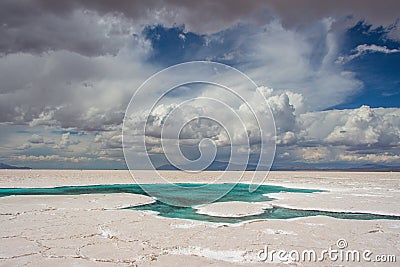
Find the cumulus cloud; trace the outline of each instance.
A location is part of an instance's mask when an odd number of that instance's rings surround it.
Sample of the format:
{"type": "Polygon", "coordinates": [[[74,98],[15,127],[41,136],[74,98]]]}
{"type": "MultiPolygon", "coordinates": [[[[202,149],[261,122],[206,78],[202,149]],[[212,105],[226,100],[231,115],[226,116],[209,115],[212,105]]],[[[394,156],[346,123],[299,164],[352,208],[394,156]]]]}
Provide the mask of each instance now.
{"type": "Polygon", "coordinates": [[[322,147],[311,147],[301,148],[301,152],[300,154],[303,159],[307,162],[312,162],[325,161],[331,156],[332,152],[326,147],[320,146],[322,147]]]}
{"type": "Polygon", "coordinates": [[[291,131],[287,131],[280,135],[277,135],[276,145],[281,146],[293,145],[296,143],[297,139],[297,137],[295,133],[291,131]]]}
{"type": "MultiPolygon", "coordinates": [[[[249,133],[250,143],[259,141],[259,134],[254,119],[243,122],[239,120],[237,116],[251,117],[248,110],[241,109],[231,110],[225,110],[211,102],[206,105],[192,101],[190,105],[183,108],[177,108],[176,104],[157,106],[150,115],[147,121],[140,117],[135,117],[129,122],[136,125],[146,123],[146,131],[148,144],[157,146],[161,137],[165,139],[172,139],[176,138],[175,133],[177,128],[179,131],[179,137],[181,142],[187,145],[197,145],[200,140],[204,138],[209,138],[215,141],[216,146],[227,146],[233,143],[238,144],[243,144],[247,142],[247,136],[243,133],[249,133]],[[191,118],[198,118],[193,120],[191,118]]],[[[143,114],[147,114],[146,110],[143,114]]]]}
{"type": "Polygon", "coordinates": [[[58,121],[54,119],[55,113],[57,109],[58,108],[55,109],[45,110],[41,112],[38,116],[32,119],[33,120],[29,122],[29,126],[33,127],[38,126],[51,126],[56,127],[54,126],[59,126],[59,122],[58,121]]]}
{"type": "Polygon", "coordinates": [[[304,114],[299,117],[300,124],[302,125],[302,130],[301,134],[304,138],[317,143],[323,143],[336,146],[344,146],[355,147],[359,149],[375,147],[380,148],[398,147],[400,144],[399,135],[400,137],[400,109],[394,108],[377,108],[373,109],[367,106],[363,106],[357,109],[343,110],[337,110],[309,113],[304,114]]]}
{"type": "Polygon", "coordinates": [[[71,136],[70,132],[68,132],[61,135],[61,139],[58,147],[61,148],[65,148],[71,145],[74,145],[79,144],[79,140],[73,140],[69,137],[71,136]]]}
{"type": "Polygon", "coordinates": [[[29,143],[35,144],[39,144],[44,143],[44,141],[43,137],[36,134],[32,135],[28,140],[29,143]]]}
{"type": "Polygon", "coordinates": [[[16,150],[17,149],[18,150],[26,150],[31,148],[33,146],[29,143],[24,143],[24,144],[17,146],[16,150]]]}
{"type": "Polygon", "coordinates": [[[20,161],[60,161],[78,163],[84,161],[89,161],[93,160],[92,158],[84,157],[66,157],[58,155],[41,155],[37,156],[33,155],[21,155],[17,156],[14,156],[10,158],[20,161]]]}
{"type": "Polygon", "coordinates": [[[118,131],[114,131],[104,132],[97,134],[94,140],[94,142],[100,144],[100,148],[103,149],[122,149],[122,136],[120,128],[118,131]]]}
{"type": "Polygon", "coordinates": [[[133,51],[127,49],[121,50],[117,56],[105,56],[92,58],[65,51],[51,52],[42,56],[38,56],[27,54],[11,54],[0,58],[0,79],[5,81],[0,90],[5,90],[0,96],[0,122],[15,124],[28,124],[32,126],[44,126],[91,131],[104,130],[111,130],[117,125],[122,123],[123,116],[127,103],[135,88],[137,88],[146,76],[152,73],[152,68],[143,63],[138,55],[144,50],[133,51]]]}
{"type": "Polygon", "coordinates": [[[279,147],[278,159],[285,162],[289,165],[294,165],[303,163],[316,164],[336,164],[340,163],[349,166],[355,166],[370,163],[374,163],[394,165],[400,164],[399,154],[400,140],[400,109],[396,108],[371,108],[366,105],[356,109],[319,111],[317,112],[309,112],[296,116],[296,131],[292,134],[289,132],[276,140],[279,147]],[[290,142],[286,146],[283,137],[296,138],[294,142],[290,142]]]}
{"type": "Polygon", "coordinates": [[[272,95],[273,91],[269,91],[266,98],[274,116],[276,129],[278,133],[284,133],[293,130],[295,126],[295,116],[294,112],[295,110],[294,106],[290,104],[289,100],[289,96],[285,93],[274,95],[272,95]]]}
{"type": "Polygon", "coordinates": [[[337,63],[343,64],[369,53],[382,53],[386,54],[399,53],[400,51],[399,49],[389,49],[385,46],[379,46],[374,44],[370,45],[366,44],[361,44],[363,45],[358,45],[353,51],[354,53],[350,55],[346,56],[341,56],[336,60],[336,64],[337,63]]]}
{"type": "Polygon", "coordinates": [[[388,153],[378,153],[376,154],[341,154],[338,156],[338,160],[340,160],[352,162],[357,162],[361,161],[364,162],[385,163],[391,163],[393,162],[398,163],[400,160],[400,155],[395,155],[388,153]]]}
{"type": "Polygon", "coordinates": [[[400,142],[399,138],[400,134],[399,122],[400,118],[400,113],[398,110],[395,112],[390,112],[390,109],[383,113],[375,111],[367,106],[362,106],[361,108],[347,112],[344,119],[345,121],[343,125],[337,125],[329,135],[325,139],[326,142],[336,145],[363,146],[371,147],[372,146],[386,147],[393,146],[399,146],[400,142]]]}

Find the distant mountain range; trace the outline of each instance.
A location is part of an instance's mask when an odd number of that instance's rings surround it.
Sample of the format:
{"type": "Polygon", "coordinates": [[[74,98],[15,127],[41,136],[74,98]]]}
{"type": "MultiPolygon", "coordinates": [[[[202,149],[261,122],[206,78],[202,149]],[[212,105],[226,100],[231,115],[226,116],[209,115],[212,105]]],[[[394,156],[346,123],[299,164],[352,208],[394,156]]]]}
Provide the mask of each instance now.
{"type": "Polygon", "coordinates": [[[4,163],[0,163],[0,169],[32,169],[29,167],[21,167],[10,165],[4,163]]]}
{"type": "MultiPolygon", "coordinates": [[[[400,171],[400,166],[393,166],[374,164],[365,164],[359,166],[338,168],[336,167],[328,168],[330,167],[320,167],[304,165],[296,166],[272,166],[271,170],[274,171],[396,171],[400,171]]],[[[229,164],[226,162],[214,161],[206,170],[211,171],[218,171],[225,170],[229,164]]],[[[164,165],[160,166],[156,170],[178,170],[177,168],[169,164],[164,165]]],[[[246,168],[247,171],[252,171],[256,170],[256,164],[248,164],[246,168]]],[[[240,165],[231,164],[231,170],[240,170],[242,169],[240,165]]]]}
{"type": "MultiPolygon", "coordinates": [[[[319,167],[308,165],[280,166],[272,166],[271,170],[274,171],[389,171],[400,172],[400,166],[394,166],[375,164],[365,164],[360,166],[348,167],[340,167],[342,168],[334,167],[319,167]]],[[[222,171],[226,169],[228,165],[228,162],[215,161],[205,170],[212,171],[222,171]]],[[[25,166],[15,166],[6,164],[0,162],[0,169],[33,169],[25,166]]],[[[165,164],[156,168],[158,170],[178,170],[177,168],[169,164],[165,164]]],[[[246,170],[247,171],[256,171],[256,164],[248,164],[246,170]]],[[[231,164],[231,170],[242,170],[241,166],[236,164],[231,164]]],[[[260,168],[264,171],[265,169],[260,168]]]]}
{"type": "Polygon", "coordinates": [[[349,168],[348,170],[367,170],[384,171],[400,171],[400,166],[391,166],[375,164],[366,164],[356,167],[349,168]]]}
{"type": "MultiPolygon", "coordinates": [[[[206,168],[206,170],[213,171],[218,171],[225,170],[228,166],[228,162],[214,161],[211,165],[206,168]]],[[[177,168],[170,164],[166,164],[161,166],[160,166],[156,169],[159,170],[178,170],[177,168]]],[[[246,170],[250,171],[254,171],[256,169],[256,165],[254,164],[248,164],[246,170]]],[[[231,164],[231,170],[240,170],[242,169],[240,165],[236,164],[231,164]]]]}

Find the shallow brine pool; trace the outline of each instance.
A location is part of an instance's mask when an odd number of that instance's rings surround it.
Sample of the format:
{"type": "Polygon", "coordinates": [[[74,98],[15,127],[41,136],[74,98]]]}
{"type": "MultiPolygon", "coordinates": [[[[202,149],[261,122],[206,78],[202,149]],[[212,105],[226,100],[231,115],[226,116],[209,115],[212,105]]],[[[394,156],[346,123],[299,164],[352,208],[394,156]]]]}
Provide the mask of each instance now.
{"type": "MultiPolygon", "coordinates": [[[[322,215],[343,219],[371,220],[380,219],[400,220],[400,216],[394,216],[360,213],[350,213],[330,212],[311,210],[300,210],[275,207],[266,210],[261,214],[242,217],[219,217],[196,213],[197,210],[193,206],[189,207],[178,207],[169,205],[157,200],[156,202],[144,205],[131,207],[125,209],[141,210],[157,212],[159,216],[223,223],[234,223],[252,220],[267,219],[289,219],[303,217],[322,215]]],[[[180,191],[166,184],[146,184],[146,191],[164,192],[162,193],[169,198],[175,198],[181,202],[196,203],[196,205],[207,204],[204,200],[208,199],[206,195],[211,194],[215,191],[219,191],[227,189],[228,193],[215,202],[239,201],[244,202],[264,202],[274,200],[264,195],[269,193],[288,192],[307,193],[322,192],[322,190],[317,190],[290,188],[278,186],[262,185],[254,192],[250,193],[248,184],[209,184],[203,187],[203,184],[178,184],[184,187],[191,187],[196,190],[189,191],[185,190],[180,191]]],[[[0,188],[0,197],[15,195],[63,195],[127,193],[149,195],[138,184],[119,184],[117,185],[68,186],[63,187],[47,188],[0,188]]]]}

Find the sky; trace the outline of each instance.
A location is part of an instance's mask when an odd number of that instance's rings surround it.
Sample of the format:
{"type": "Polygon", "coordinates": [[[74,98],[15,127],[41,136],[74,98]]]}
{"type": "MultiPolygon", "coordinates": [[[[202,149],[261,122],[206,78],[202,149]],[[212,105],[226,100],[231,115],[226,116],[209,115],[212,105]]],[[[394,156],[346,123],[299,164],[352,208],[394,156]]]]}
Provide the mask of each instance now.
{"type": "MultiPolygon", "coordinates": [[[[126,169],[122,145],[122,134],[124,117],[130,100],[141,84],[154,74],[172,65],[192,61],[211,61],[228,65],[244,73],[256,83],[257,88],[237,87],[243,97],[255,100],[255,91],[259,90],[269,106],[257,106],[256,113],[267,122],[271,111],[277,129],[269,133],[277,143],[273,166],[277,168],[305,167],[310,168],[347,168],[378,165],[400,167],[400,2],[391,0],[377,1],[313,1],[309,0],[253,1],[224,0],[184,1],[176,0],[100,1],[4,0],[0,3],[0,139],[0,162],[12,165],[49,169],[126,169]]],[[[241,124],[214,103],[201,104],[200,100],[178,111],[174,120],[170,120],[171,128],[176,128],[180,120],[214,114],[234,131],[231,139],[227,138],[226,129],[215,121],[200,119],[188,123],[181,131],[184,141],[180,145],[184,156],[192,160],[199,157],[199,142],[206,137],[212,140],[216,149],[216,161],[227,162],[231,153],[243,151],[241,124]],[[233,151],[229,145],[229,141],[238,143],[233,151]]],[[[226,100],[240,116],[248,116],[244,107],[228,97],[222,89],[207,85],[192,84],[178,88],[170,94],[151,111],[151,119],[146,126],[149,134],[146,138],[147,151],[155,167],[168,164],[164,151],[160,148],[163,123],[178,103],[199,96],[226,100]]],[[[150,90],[144,92],[130,119],[129,130],[134,132],[146,121],[144,109],[158,90],[150,90]]],[[[257,164],[259,137],[250,118],[244,122],[250,136],[250,164],[257,164]]]]}

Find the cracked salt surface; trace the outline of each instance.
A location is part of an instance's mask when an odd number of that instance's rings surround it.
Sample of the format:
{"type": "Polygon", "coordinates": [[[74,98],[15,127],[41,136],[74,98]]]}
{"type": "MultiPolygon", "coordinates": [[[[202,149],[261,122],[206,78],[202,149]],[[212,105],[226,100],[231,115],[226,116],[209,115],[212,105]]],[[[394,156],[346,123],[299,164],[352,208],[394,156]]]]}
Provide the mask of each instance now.
{"type": "Polygon", "coordinates": [[[209,259],[227,262],[234,263],[254,263],[259,262],[258,258],[256,253],[248,252],[244,250],[212,250],[208,248],[196,247],[177,247],[179,248],[170,249],[165,252],[174,255],[192,255],[202,257],[209,259]]]}
{"type": "Polygon", "coordinates": [[[252,216],[258,215],[264,213],[266,209],[271,209],[274,207],[270,204],[265,202],[250,202],[232,201],[227,202],[218,202],[200,206],[193,207],[197,210],[196,213],[216,217],[221,217],[234,218],[252,216]]]}

